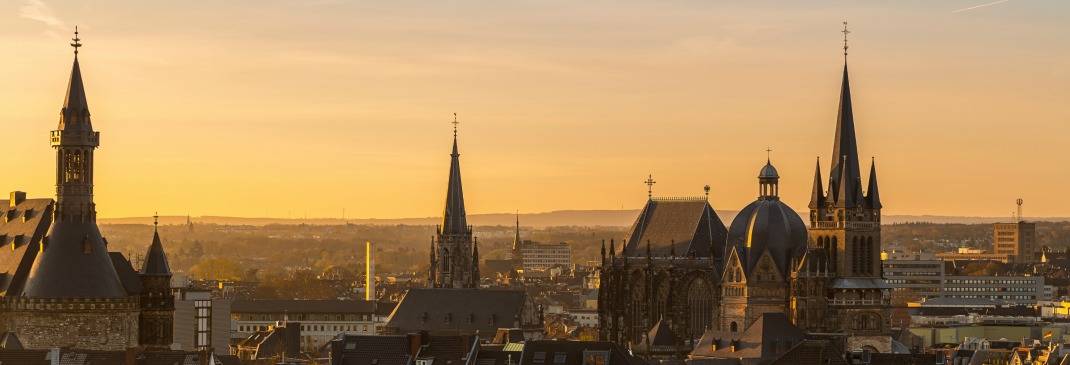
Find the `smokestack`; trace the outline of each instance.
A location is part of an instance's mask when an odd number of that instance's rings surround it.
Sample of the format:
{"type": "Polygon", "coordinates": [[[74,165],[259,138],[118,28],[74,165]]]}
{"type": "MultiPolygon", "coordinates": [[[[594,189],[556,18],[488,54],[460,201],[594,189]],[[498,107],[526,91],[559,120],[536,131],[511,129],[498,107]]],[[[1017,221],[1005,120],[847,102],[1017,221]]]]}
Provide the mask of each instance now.
{"type": "Polygon", "coordinates": [[[375,275],[373,266],[372,247],[370,241],[366,241],[365,266],[366,277],[365,290],[365,300],[370,301],[375,301],[375,275]]]}

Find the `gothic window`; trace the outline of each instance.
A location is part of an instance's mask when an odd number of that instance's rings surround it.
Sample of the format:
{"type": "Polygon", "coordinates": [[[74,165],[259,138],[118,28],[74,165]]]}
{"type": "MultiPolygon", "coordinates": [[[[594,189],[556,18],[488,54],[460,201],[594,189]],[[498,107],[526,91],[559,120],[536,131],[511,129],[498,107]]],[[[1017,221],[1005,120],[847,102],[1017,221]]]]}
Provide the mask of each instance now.
{"type": "Polygon", "coordinates": [[[687,301],[689,313],[688,318],[692,338],[696,338],[701,337],[705,329],[709,327],[712,321],[712,292],[709,284],[704,279],[695,279],[691,283],[688,289],[687,301]]]}
{"type": "Polygon", "coordinates": [[[832,266],[838,270],[838,242],[837,237],[832,237],[831,240],[832,266]]]}
{"type": "Polygon", "coordinates": [[[734,322],[731,322],[729,327],[731,332],[738,332],[738,326],[737,322],[733,321],[734,322]]]}
{"type": "Polygon", "coordinates": [[[442,261],[442,267],[443,272],[449,272],[450,270],[450,259],[451,257],[448,249],[443,249],[443,254],[441,259],[442,261]]]}
{"type": "Polygon", "coordinates": [[[852,237],[851,248],[851,265],[853,274],[857,274],[860,272],[861,258],[860,246],[858,241],[858,237],[852,237]]]}

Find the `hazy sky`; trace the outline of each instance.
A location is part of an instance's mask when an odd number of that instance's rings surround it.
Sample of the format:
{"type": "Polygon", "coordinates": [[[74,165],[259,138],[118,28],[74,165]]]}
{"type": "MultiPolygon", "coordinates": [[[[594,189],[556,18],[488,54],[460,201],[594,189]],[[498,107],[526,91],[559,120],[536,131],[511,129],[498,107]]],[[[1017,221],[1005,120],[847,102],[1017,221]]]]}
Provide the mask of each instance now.
{"type": "Polygon", "coordinates": [[[344,207],[350,217],[407,217],[441,215],[445,192],[452,112],[459,113],[463,177],[469,213],[639,208],[647,195],[642,181],[653,171],[656,195],[701,195],[704,183],[712,186],[711,201],[717,209],[739,209],[757,196],[757,174],[769,145],[781,176],[781,196],[795,209],[806,209],[816,155],[829,161],[842,63],[840,24],[846,18],[852,27],[850,65],[861,157],[876,156],[885,214],[1010,215],[1015,197],[1026,199],[1026,215],[1070,216],[1069,172],[1066,146],[1070,127],[1070,2],[1054,0],[770,1],[345,1],[341,0],[117,1],[5,0],[0,5],[0,117],[4,139],[0,191],[23,190],[40,197],[54,195],[54,157],[47,132],[55,127],[71,64],[70,29],[80,24],[84,43],[80,56],[95,127],[103,134],[96,162],[96,199],[101,217],[183,214],[288,217],[338,217],[344,207]]]}

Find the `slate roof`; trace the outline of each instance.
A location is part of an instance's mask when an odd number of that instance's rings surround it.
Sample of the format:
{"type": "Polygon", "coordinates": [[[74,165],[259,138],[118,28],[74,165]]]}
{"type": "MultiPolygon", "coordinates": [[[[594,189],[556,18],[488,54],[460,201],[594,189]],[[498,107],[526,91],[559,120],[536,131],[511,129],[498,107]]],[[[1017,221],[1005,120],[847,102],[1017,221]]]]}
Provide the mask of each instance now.
{"type": "Polygon", "coordinates": [[[154,235],[141,270],[141,274],[152,275],[157,275],[168,276],[172,274],[165,251],[159,236],[158,230],[154,230],[154,235]]]}
{"type": "Polygon", "coordinates": [[[83,221],[65,220],[53,222],[45,240],[44,249],[36,258],[22,294],[23,296],[33,298],[122,298],[128,296],[121,282],[108,254],[106,245],[94,221],[83,221]]]}
{"type": "Polygon", "coordinates": [[[468,334],[477,333],[487,337],[493,336],[498,328],[507,327],[521,327],[527,300],[526,294],[520,290],[455,288],[417,288],[408,290],[389,318],[386,327],[398,333],[412,333],[422,331],[428,331],[432,333],[455,333],[468,334]]]}
{"type": "Polygon", "coordinates": [[[475,355],[478,348],[478,338],[474,336],[430,336],[429,341],[420,350],[416,358],[433,358],[432,365],[463,365],[468,357],[475,355]]]}
{"type": "Polygon", "coordinates": [[[360,300],[235,300],[231,305],[231,313],[287,313],[291,314],[302,313],[326,313],[349,314],[372,314],[376,312],[376,302],[360,300]]]}
{"type": "Polygon", "coordinates": [[[617,345],[610,342],[592,341],[553,341],[542,340],[538,341],[528,341],[525,345],[519,365],[584,365],[583,358],[585,351],[589,354],[595,352],[603,352],[608,354],[609,360],[600,363],[612,365],[646,365],[647,363],[640,359],[631,355],[624,349],[617,345]],[[540,357],[542,361],[538,361],[540,357]]]}
{"type": "Polygon", "coordinates": [[[122,284],[128,295],[137,295],[141,293],[143,289],[139,274],[133,269],[132,265],[122,253],[118,252],[109,252],[109,255],[114,268],[119,276],[121,284],[122,284]]]}
{"type": "Polygon", "coordinates": [[[26,199],[11,207],[11,200],[0,200],[0,244],[3,248],[0,252],[0,271],[4,276],[4,280],[0,281],[0,292],[7,296],[15,296],[20,295],[39,249],[41,240],[47,232],[51,224],[54,205],[53,199],[26,199]]]}
{"type": "Polygon", "coordinates": [[[727,232],[723,223],[705,198],[651,198],[633,224],[629,238],[623,252],[624,257],[646,257],[646,243],[650,244],[652,255],[664,257],[669,255],[674,244],[676,256],[686,256],[690,253],[697,257],[708,257],[723,258],[727,232]]]}
{"type": "Polygon", "coordinates": [[[75,57],[63,106],[61,110],[61,118],[58,129],[63,130],[92,130],[88,105],[79,64],[77,57],[75,57]]]}
{"type": "Polygon", "coordinates": [[[702,336],[690,355],[693,358],[757,359],[768,360],[774,359],[777,355],[782,354],[805,339],[805,333],[790,323],[785,313],[765,313],[743,332],[708,330],[702,336]]]}
{"type": "Polygon", "coordinates": [[[839,365],[848,365],[847,360],[843,357],[844,353],[842,349],[827,340],[803,340],[783,354],[774,359],[769,365],[787,365],[810,364],[839,365]]]}
{"type": "Polygon", "coordinates": [[[409,336],[403,335],[346,335],[339,339],[341,348],[341,356],[337,365],[408,365],[412,359],[409,336]]]}
{"type": "Polygon", "coordinates": [[[744,263],[744,270],[750,272],[764,251],[768,250],[781,273],[786,277],[790,267],[792,257],[801,255],[806,248],[808,236],[806,225],[796,212],[790,207],[778,199],[762,197],[749,204],[736,215],[731,224],[728,235],[728,244],[740,250],[744,263]]]}
{"type": "Polygon", "coordinates": [[[837,122],[830,174],[829,192],[828,197],[835,200],[838,206],[854,207],[862,203],[857,199],[861,194],[861,181],[853,114],[847,64],[844,64],[840,98],[837,114],[837,122]]]}

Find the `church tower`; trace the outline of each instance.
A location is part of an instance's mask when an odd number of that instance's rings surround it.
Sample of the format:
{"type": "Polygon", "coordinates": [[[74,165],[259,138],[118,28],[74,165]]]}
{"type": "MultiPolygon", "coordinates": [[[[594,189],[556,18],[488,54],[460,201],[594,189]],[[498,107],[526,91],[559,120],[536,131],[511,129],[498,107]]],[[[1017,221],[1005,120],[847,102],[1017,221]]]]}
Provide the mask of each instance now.
{"type": "MultiPolygon", "coordinates": [[[[810,207],[809,247],[826,251],[828,268],[832,279],[828,303],[827,330],[846,333],[850,337],[862,339],[866,336],[878,336],[888,331],[888,287],[882,279],[880,255],[881,247],[881,205],[877,185],[875,163],[871,165],[868,187],[864,193],[858,153],[846,56],[846,26],[845,22],[844,64],[835,135],[827,192],[822,191],[819,165],[815,175],[810,207]]],[[[884,346],[868,344],[879,350],[884,346]]]]}
{"type": "Polygon", "coordinates": [[[78,59],[78,50],[81,45],[77,30],[72,44],[75,56],[68,86],[57,129],[51,132],[50,143],[56,151],[56,203],[51,227],[39,244],[41,248],[33,264],[24,289],[7,326],[13,327],[27,348],[69,347],[102,350],[122,350],[136,345],[138,306],[136,296],[132,296],[122,284],[108,252],[107,244],[97,227],[95,205],[93,200],[94,166],[94,150],[99,144],[99,133],[93,129],[78,59]]]}
{"type": "Polygon", "coordinates": [[[141,311],[139,319],[139,344],[146,347],[167,348],[173,343],[173,322],[175,307],[170,285],[172,274],[158,231],[158,216],[154,216],[154,234],[139,276],[142,284],[142,289],[139,302],[141,311]]]}
{"type": "Polygon", "coordinates": [[[478,255],[473,240],[472,227],[467,225],[459,163],[456,114],[454,114],[454,126],[453,143],[446,200],[443,223],[437,227],[432,247],[432,253],[429,278],[431,287],[446,288],[477,288],[479,283],[478,270],[478,255]]]}

